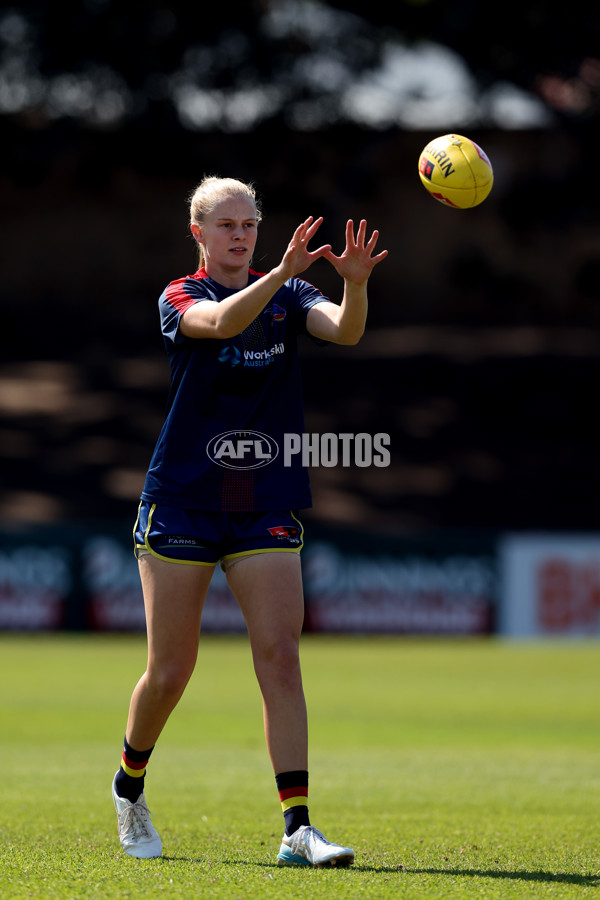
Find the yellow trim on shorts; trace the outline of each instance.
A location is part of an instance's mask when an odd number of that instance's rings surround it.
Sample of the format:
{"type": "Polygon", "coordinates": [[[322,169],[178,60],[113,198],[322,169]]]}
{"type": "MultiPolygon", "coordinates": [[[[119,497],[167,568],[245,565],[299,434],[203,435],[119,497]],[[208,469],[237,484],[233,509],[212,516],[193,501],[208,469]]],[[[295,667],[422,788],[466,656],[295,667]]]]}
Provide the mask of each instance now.
{"type": "Polygon", "coordinates": [[[303,539],[304,529],[300,520],[294,514],[290,509],[290,514],[292,518],[300,526],[300,542],[298,546],[294,547],[283,547],[265,548],[243,551],[231,554],[227,554],[220,558],[219,562],[222,570],[224,571],[223,562],[242,557],[267,553],[276,553],[280,552],[291,553],[300,553],[303,547],[303,539]]]}
{"type": "Polygon", "coordinates": [[[287,553],[300,554],[301,546],[294,548],[268,548],[243,551],[233,554],[228,554],[222,557],[219,561],[220,568],[225,572],[226,571],[224,563],[229,562],[235,559],[240,559],[246,557],[271,553],[287,553]]]}
{"type": "Polygon", "coordinates": [[[230,560],[247,556],[269,553],[277,553],[281,552],[288,553],[299,553],[302,548],[302,546],[291,548],[267,548],[242,551],[232,554],[227,554],[222,557],[219,562],[229,561],[230,560]]]}
{"type": "Polygon", "coordinates": [[[137,545],[136,536],[137,528],[139,523],[141,507],[143,502],[141,500],[138,506],[138,510],[136,520],[133,529],[132,535],[134,543],[134,554],[137,559],[137,550],[141,545],[137,545]]]}
{"type": "Polygon", "coordinates": [[[300,527],[301,532],[300,539],[301,542],[300,547],[304,546],[303,545],[303,540],[304,528],[299,518],[295,516],[292,510],[290,510],[290,514],[291,516],[297,523],[300,527]]]}
{"type": "MultiPolygon", "coordinates": [[[[148,517],[147,527],[144,533],[145,542],[143,545],[135,543],[135,552],[139,549],[144,549],[154,557],[166,562],[178,565],[186,565],[210,567],[214,568],[217,564],[218,560],[211,562],[175,559],[158,554],[149,544],[148,539],[148,533],[150,529],[153,514],[157,504],[152,504],[148,517]]],[[[138,516],[134,530],[134,536],[137,530],[137,525],[139,521],[139,511],[141,507],[141,502],[138,511],[138,516]]]]}
{"type": "Polygon", "coordinates": [[[140,501],[137,518],[133,529],[134,543],[134,553],[138,559],[137,550],[145,550],[154,557],[167,562],[183,565],[214,567],[219,563],[224,572],[223,561],[239,558],[246,556],[277,552],[300,553],[303,547],[303,540],[304,528],[301,521],[295,515],[290,509],[291,518],[300,526],[300,542],[297,547],[287,548],[268,548],[244,551],[232,554],[227,554],[214,562],[210,562],[174,559],[157,553],[150,545],[148,541],[148,534],[151,526],[152,518],[157,504],[152,504],[149,513],[147,527],[144,533],[145,542],[141,545],[135,541],[135,536],[139,522],[141,506],[144,501],[140,501]]]}

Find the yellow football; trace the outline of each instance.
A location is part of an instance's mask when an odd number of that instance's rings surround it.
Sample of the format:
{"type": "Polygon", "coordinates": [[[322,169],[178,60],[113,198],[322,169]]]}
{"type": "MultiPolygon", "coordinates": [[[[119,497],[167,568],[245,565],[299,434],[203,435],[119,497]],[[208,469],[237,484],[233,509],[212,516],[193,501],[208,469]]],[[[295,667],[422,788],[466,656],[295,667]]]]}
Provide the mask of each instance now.
{"type": "Polygon", "coordinates": [[[489,195],[493,185],[493,170],[489,159],[484,151],[473,141],[466,137],[454,134],[448,134],[436,138],[428,143],[419,157],[419,175],[422,183],[431,196],[445,205],[456,208],[465,209],[477,206],[489,195]]]}

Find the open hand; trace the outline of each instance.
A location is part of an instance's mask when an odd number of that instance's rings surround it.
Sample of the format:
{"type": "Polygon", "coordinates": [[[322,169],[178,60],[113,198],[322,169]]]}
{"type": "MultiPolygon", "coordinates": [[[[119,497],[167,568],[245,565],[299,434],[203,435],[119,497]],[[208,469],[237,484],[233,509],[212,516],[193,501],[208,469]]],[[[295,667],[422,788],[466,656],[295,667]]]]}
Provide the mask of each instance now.
{"type": "Polygon", "coordinates": [[[296,229],[282,260],[281,265],[287,273],[288,277],[292,277],[302,272],[310,266],[315,260],[324,256],[331,251],[331,244],[326,244],[313,251],[308,250],[308,243],[313,238],[323,221],[322,216],[315,220],[310,216],[296,229]]]}
{"type": "Polygon", "coordinates": [[[346,227],[346,246],[341,256],[336,256],[330,249],[322,254],[334,267],[338,273],[345,281],[357,284],[362,284],[367,281],[374,267],[388,255],[388,250],[383,250],[374,256],[373,253],[380,233],[375,229],[365,245],[367,225],[366,220],[361,220],[355,237],[353,220],[348,220],[346,227]]]}

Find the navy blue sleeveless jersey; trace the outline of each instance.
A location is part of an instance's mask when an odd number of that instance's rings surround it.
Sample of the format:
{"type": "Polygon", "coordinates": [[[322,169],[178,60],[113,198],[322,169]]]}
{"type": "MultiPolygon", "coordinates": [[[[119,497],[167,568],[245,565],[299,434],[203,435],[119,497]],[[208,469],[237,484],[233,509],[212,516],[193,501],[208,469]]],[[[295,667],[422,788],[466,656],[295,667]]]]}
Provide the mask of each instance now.
{"type": "MultiPolygon", "coordinates": [[[[285,434],[302,435],[304,423],[297,334],[307,334],[306,317],[311,306],[328,299],[303,279],[291,278],[272,298],[257,318],[240,334],[230,339],[191,339],[178,330],[182,314],[196,302],[207,299],[219,302],[237,291],[214,282],[202,268],[195,274],[169,283],[159,300],[161,327],[171,370],[171,383],[165,419],[148,469],[142,499],[179,508],[233,511],[306,508],[311,505],[309,477],[299,453],[289,456],[290,465],[285,465],[285,434]]],[[[249,284],[262,276],[250,269],[249,284]]]]}

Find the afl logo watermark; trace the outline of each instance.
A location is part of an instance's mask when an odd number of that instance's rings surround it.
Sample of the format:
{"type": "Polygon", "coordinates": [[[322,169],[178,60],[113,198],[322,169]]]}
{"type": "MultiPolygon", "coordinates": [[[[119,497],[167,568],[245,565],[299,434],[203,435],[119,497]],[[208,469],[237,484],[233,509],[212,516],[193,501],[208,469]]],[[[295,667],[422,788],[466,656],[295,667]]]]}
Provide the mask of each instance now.
{"type": "Polygon", "coordinates": [[[277,443],[266,434],[254,431],[227,431],[211,439],[206,448],[207,455],[215,464],[228,469],[238,469],[247,470],[261,468],[270,464],[278,456],[279,450],[277,443]]]}

